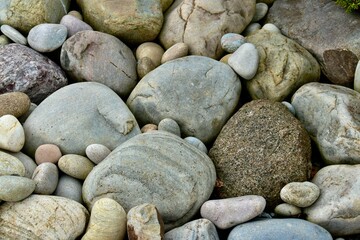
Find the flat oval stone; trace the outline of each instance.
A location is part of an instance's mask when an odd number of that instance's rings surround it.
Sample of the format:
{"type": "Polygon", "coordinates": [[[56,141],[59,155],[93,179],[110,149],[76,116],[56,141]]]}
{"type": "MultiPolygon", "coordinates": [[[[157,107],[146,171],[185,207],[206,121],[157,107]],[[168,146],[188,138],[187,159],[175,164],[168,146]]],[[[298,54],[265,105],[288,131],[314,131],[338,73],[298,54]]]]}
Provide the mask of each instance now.
{"type": "Polygon", "coordinates": [[[89,215],[88,211],[80,204],[74,201],[64,198],[55,196],[37,195],[34,194],[20,202],[8,202],[0,205],[0,222],[2,223],[0,226],[0,235],[6,239],[65,239],[74,240],[81,236],[85,229],[89,215]]]}
{"type": "Polygon", "coordinates": [[[24,177],[16,176],[0,176],[0,200],[13,202],[14,201],[20,201],[26,198],[32,194],[34,192],[36,185],[34,181],[30,179],[24,177]]]}
{"type": "Polygon", "coordinates": [[[65,174],[61,174],[63,175],[60,175],[57,187],[53,195],[59,196],[73,200],[80,203],[83,203],[82,196],[82,181],[79,180],[75,178],[69,176],[65,174]]]}
{"type": "Polygon", "coordinates": [[[188,45],[185,43],[180,42],[175,44],[166,50],[162,56],[161,60],[161,64],[179,58],[184,57],[188,55],[189,49],[188,45]]]}
{"type": "Polygon", "coordinates": [[[239,34],[235,33],[225,33],[221,38],[221,45],[224,50],[229,53],[232,53],[236,51],[242,44],[246,43],[246,41],[245,37],[239,34]]]}
{"type": "Polygon", "coordinates": [[[35,160],[37,164],[48,162],[52,163],[57,164],[59,160],[62,156],[61,150],[60,149],[57,145],[53,144],[43,144],[38,147],[37,148],[35,152],[35,160]]]}
{"type": "Polygon", "coordinates": [[[85,148],[86,155],[93,163],[98,164],[110,154],[111,152],[107,147],[101,144],[92,144],[90,145],[85,148]]]}
{"type": "Polygon", "coordinates": [[[320,194],[320,190],[319,187],[314,184],[310,182],[292,182],[287,184],[281,189],[280,194],[281,199],[285,202],[299,207],[308,207],[312,205],[318,198],[320,194]]]}
{"type": "Polygon", "coordinates": [[[34,193],[46,195],[51,195],[55,190],[57,186],[58,182],[59,175],[57,166],[54,164],[49,162],[45,162],[38,165],[33,174],[32,178],[35,182],[36,183],[36,187],[34,191],[34,193]]]}
{"type": "Polygon", "coordinates": [[[4,115],[12,115],[18,118],[24,114],[29,110],[31,101],[29,97],[24,93],[20,92],[12,92],[8,93],[0,94],[0,117],[4,115]]]}
{"type": "Polygon", "coordinates": [[[17,30],[9,25],[3,24],[0,29],[1,29],[2,33],[5,35],[14,42],[19,44],[26,45],[27,45],[27,41],[25,37],[17,30]]]}
{"type": "Polygon", "coordinates": [[[266,201],[262,196],[249,195],[240,197],[215,200],[208,200],[201,206],[200,213],[202,217],[208,219],[215,224],[218,228],[223,229],[227,229],[237,225],[248,221],[256,217],[261,214],[264,210],[266,205],[266,201]]]}
{"type": "Polygon", "coordinates": [[[200,139],[193,137],[189,136],[189,137],[184,138],[184,140],[196,147],[200,150],[207,154],[208,152],[208,150],[206,146],[200,139]]]}
{"type": "Polygon", "coordinates": [[[9,154],[13,156],[19,160],[21,161],[25,168],[25,173],[24,177],[30,178],[31,180],[34,171],[37,166],[37,165],[34,160],[25,154],[21,152],[14,153],[12,152],[6,152],[9,154]]]}
{"type": "Polygon", "coordinates": [[[91,26],[85,22],[78,18],[74,16],[70,15],[70,13],[66,14],[68,15],[63,16],[60,22],[60,24],[64,25],[67,29],[67,37],[71,37],[72,36],[78,32],[88,30],[93,30],[91,26]]]}
{"type": "Polygon", "coordinates": [[[12,115],[5,115],[1,117],[0,118],[0,149],[6,150],[14,152],[18,152],[23,148],[25,141],[25,135],[23,127],[16,117],[12,115]]]}
{"type": "Polygon", "coordinates": [[[230,56],[228,60],[228,64],[243,78],[247,80],[248,80],[252,79],[255,75],[258,69],[259,63],[259,55],[257,50],[255,46],[251,43],[244,43],[230,56]]]}
{"type": "Polygon", "coordinates": [[[84,180],[91,171],[95,165],[87,158],[83,156],[74,154],[66,154],[59,159],[58,165],[59,169],[68,175],[81,180],[84,180]]]}
{"type": "Polygon", "coordinates": [[[2,151],[0,151],[0,176],[8,175],[12,175],[21,176],[21,177],[25,176],[25,167],[19,159],[9,154],[2,151]]]}
{"type": "Polygon", "coordinates": [[[161,131],[165,131],[173,134],[179,137],[181,137],[181,131],[179,126],[176,121],[170,118],[165,118],[160,121],[158,125],[158,130],[161,131]]]}
{"type": "Polygon", "coordinates": [[[274,210],[274,213],[281,216],[288,217],[297,217],[301,215],[302,211],[302,209],[296,206],[287,203],[284,203],[277,205],[274,210]]]}
{"type": "Polygon", "coordinates": [[[30,46],[34,49],[39,52],[51,52],[57,49],[62,46],[65,41],[67,37],[67,29],[64,25],[58,24],[43,23],[36,26],[31,29],[27,37],[28,42],[30,46]]]}

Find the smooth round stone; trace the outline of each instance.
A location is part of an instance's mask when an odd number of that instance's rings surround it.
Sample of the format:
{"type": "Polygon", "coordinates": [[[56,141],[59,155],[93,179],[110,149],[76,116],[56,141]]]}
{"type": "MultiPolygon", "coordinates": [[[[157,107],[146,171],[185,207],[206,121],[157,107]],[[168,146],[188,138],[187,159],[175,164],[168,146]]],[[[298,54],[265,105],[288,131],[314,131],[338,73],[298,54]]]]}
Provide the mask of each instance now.
{"type": "Polygon", "coordinates": [[[75,201],[81,203],[83,202],[82,197],[82,182],[79,180],[65,174],[61,174],[63,175],[60,175],[57,187],[53,195],[59,196],[74,200],[75,201]]]}
{"type": "Polygon", "coordinates": [[[177,122],[174,120],[170,118],[165,118],[160,121],[158,125],[158,130],[161,131],[165,131],[173,134],[177,136],[181,137],[181,131],[179,126],[177,122]]]}
{"type": "Polygon", "coordinates": [[[179,58],[187,56],[189,52],[189,47],[186,43],[180,42],[178,43],[177,43],[172,46],[165,51],[161,59],[161,62],[162,64],[169,61],[179,58]]]}
{"type": "Polygon", "coordinates": [[[155,67],[159,66],[161,64],[161,60],[164,53],[164,50],[160,45],[153,42],[146,42],[141,44],[140,44],[136,50],[136,58],[137,60],[141,60],[142,58],[147,57],[153,62],[155,67]]]}
{"type": "Polygon", "coordinates": [[[0,35],[0,46],[5,45],[10,43],[10,39],[5,35],[0,35]]]}
{"type": "Polygon", "coordinates": [[[200,213],[202,217],[208,219],[214,223],[218,228],[223,229],[227,229],[239,224],[246,222],[254,218],[262,213],[266,205],[266,201],[263,197],[254,195],[247,195],[245,196],[216,200],[208,200],[201,206],[200,213]]]}
{"type": "Polygon", "coordinates": [[[148,57],[142,57],[137,63],[137,72],[138,76],[140,79],[144,77],[147,74],[156,68],[156,67],[152,60],[148,57]]]}
{"type": "Polygon", "coordinates": [[[102,198],[97,200],[91,210],[90,220],[85,234],[82,238],[82,240],[88,240],[105,239],[112,240],[123,239],[126,234],[126,221],[127,223],[126,213],[122,206],[114,200],[110,198],[102,198]]]}
{"type": "Polygon", "coordinates": [[[0,95],[0,117],[4,115],[12,115],[18,118],[24,114],[29,110],[31,102],[30,99],[27,94],[20,92],[9,92],[0,95]]]}
{"type": "Polygon", "coordinates": [[[144,133],[146,132],[158,130],[158,126],[155,124],[148,124],[144,125],[141,129],[141,132],[144,133]]]}
{"type": "Polygon", "coordinates": [[[21,176],[21,177],[25,176],[25,167],[19,159],[7,153],[0,151],[0,176],[8,175],[12,175],[21,176]]]}
{"type": "Polygon", "coordinates": [[[14,153],[12,152],[6,152],[9,154],[13,156],[19,160],[21,161],[25,168],[25,173],[24,177],[30,178],[31,180],[34,171],[37,166],[37,165],[34,160],[25,154],[21,152],[14,153]]]}
{"type": "Polygon", "coordinates": [[[36,184],[36,189],[35,187],[34,193],[46,195],[51,195],[55,190],[57,186],[58,182],[59,175],[57,166],[55,164],[48,162],[46,162],[39,165],[38,166],[35,170],[32,177],[36,184]]]}
{"type": "Polygon", "coordinates": [[[42,144],[36,149],[35,154],[35,160],[38,165],[45,162],[50,162],[56,164],[62,156],[61,150],[60,149],[57,145],[53,144],[42,144]]]}
{"type": "Polygon", "coordinates": [[[358,92],[360,92],[360,59],[357,64],[356,69],[354,75],[354,90],[358,92]]]}
{"type": "Polygon", "coordinates": [[[65,26],[67,29],[67,37],[71,37],[72,36],[78,32],[86,30],[93,30],[93,28],[85,22],[75,16],[72,15],[71,16],[69,12],[67,15],[63,16],[60,22],[60,24],[65,26]]]}
{"type": "Polygon", "coordinates": [[[228,63],[235,71],[238,74],[243,78],[247,80],[249,80],[253,78],[256,74],[258,69],[259,63],[259,56],[258,51],[253,43],[245,43],[239,47],[229,58],[228,63]]]}
{"type": "Polygon", "coordinates": [[[56,24],[44,23],[36,26],[32,28],[29,32],[27,39],[30,46],[35,50],[39,52],[51,52],[57,49],[62,46],[65,41],[67,37],[67,27],[61,24],[56,24]]]}
{"type": "Polygon", "coordinates": [[[208,152],[208,150],[205,144],[199,139],[195,137],[190,136],[183,139],[200,150],[207,154],[208,152]]]}
{"type": "Polygon", "coordinates": [[[31,179],[25,177],[15,176],[0,176],[0,200],[7,201],[20,201],[26,198],[30,195],[32,194],[35,189],[36,185],[34,181],[31,179]]]}
{"type": "Polygon", "coordinates": [[[98,164],[108,156],[111,152],[111,150],[105,146],[101,144],[90,144],[85,150],[86,155],[93,163],[98,164]]]}
{"type": "Polygon", "coordinates": [[[68,154],[61,157],[58,162],[58,166],[61,171],[75,178],[82,180],[84,180],[91,171],[95,165],[87,158],[83,156],[75,154],[68,154]]]}
{"type": "Polygon", "coordinates": [[[258,23],[252,23],[248,25],[241,34],[244,36],[248,36],[255,33],[256,32],[260,29],[261,29],[261,25],[258,23]]]}
{"type": "Polygon", "coordinates": [[[285,217],[295,217],[299,216],[302,212],[301,208],[298,207],[287,203],[283,203],[278,205],[277,205],[274,210],[275,214],[285,217]]]}
{"type": "Polygon", "coordinates": [[[228,34],[224,34],[221,38],[221,45],[224,50],[229,53],[232,53],[236,51],[242,44],[246,43],[246,41],[245,37],[239,34],[235,33],[226,33],[228,34]]]}
{"type": "Polygon", "coordinates": [[[83,21],[83,17],[81,13],[79,11],[73,10],[69,12],[68,12],[67,16],[68,15],[75,17],[80,20],[83,21]]]}
{"type": "Polygon", "coordinates": [[[284,101],[280,102],[285,105],[291,113],[295,116],[296,115],[296,111],[292,104],[286,101],[284,101]]]}
{"type": "Polygon", "coordinates": [[[12,115],[5,115],[1,117],[0,118],[0,149],[6,150],[14,152],[19,152],[22,148],[24,146],[25,140],[25,135],[24,130],[21,124],[18,120],[17,118],[12,115]]]}
{"type": "Polygon", "coordinates": [[[281,189],[280,194],[281,199],[285,202],[299,207],[308,207],[312,205],[318,198],[320,195],[320,190],[318,186],[313,183],[309,182],[305,181],[307,182],[292,182],[287,184],[281,189]]]}
{"type": "Polygon", "coordinates": [[[271,23],[267,23],[263,25],[262,29],[272,32],[281,34],[281,32],[279,28],[275,25],[271,23]]]}
{"type": "Polygon", "coordinates": [[[268,11],[268,5],[265,3],[257,3],[256,6],[255,13],[253,17],[252,22],[257,22],[264,18],[268,11]]]}
{"type": "Polygon", "coordinates": [[[0,28],[3,34],[5,35],[14,42],[17,43],[24,45],[28,44],[26,39],[19,31],[12,27],[8,25],[5,24],[0,27],[0,28]]]}

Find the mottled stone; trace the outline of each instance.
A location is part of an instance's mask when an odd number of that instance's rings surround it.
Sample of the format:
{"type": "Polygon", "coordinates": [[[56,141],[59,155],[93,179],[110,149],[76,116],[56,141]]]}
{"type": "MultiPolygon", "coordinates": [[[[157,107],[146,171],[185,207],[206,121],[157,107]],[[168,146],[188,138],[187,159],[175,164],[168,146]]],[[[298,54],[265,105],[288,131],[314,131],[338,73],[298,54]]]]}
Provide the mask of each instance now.
{"type": "Polygon", "coordinates": [[[164,24],[159,36],[160,43],[167,49],[177,43],[181,42],[186,43],[189,47],[189,53],[192,55],[201,55],[216,59],[220,58],[223,54],[223,50],[221,47],[221,38],[226,32],[241,33],[250,22],[255,13],[255,0],[244,0],[240,2],[236,0],[211,0],[207,1],[195,0],[175,0],[172,5],[165,14],[164,24]]]}
{"type": "Polygon", "coordinates": [[[180,42],[175,44],[166,50],[162,56],[161,61],[162,64],[169,61],[179,58],[187,56],[189,51],[189,46],[185,43],[180,42]]]}
{"type": "Polygon", "coordinates": [[[80,204],[74,201],[60,197],[39,195],[33,195],[28,198],[20,202],[10,202],[0,205],[0,222],[2,223],[0,226],[0,235],[5,239],[63,239],[74,240],[81,236],[85,229],[88,217],[88,211],[80,204]]]}
{"type": "Polygon", "coordinates": [[[274,210],[274,213],[281,216],[286,217],[296,217],[300,216],[302,212],[301,208],[298,207],[287,203],[284,203],[277,205],[274,210]]]}
{"type": "Polygon", "coordinates": [[[127,231],[129,239],[130,240],[146,239],[151,240],[160,240],[164,239],[164,224],[160,215],[155,205],[146,203],[141,205],[131,208],[127,214],[127,231]]]}
{"type": "Polygon", "coordinates": [[[227,65],[206,57],[198,56],[190,56],[181,58],[163,64],[145,76],[136,86],[127,100],[127,104],[141,126],[150,123],[158,124],[163,118],[170,118],[176,121],[179,125],[183,136],[195,136],[206,143],[214,139],[234,110],[239,100],[241,89],[241,83],[238,77],[232,69],[227,65]]]}
{"type": "Polygon", "coordinates": [[[244,43],[230,56],[228,60],[228,64],[233,68],[235,72],[243,78],[247,80],[249,80],[253,78],[257,72],[259,64],[259,55],[258,51],[255,46],[251,43],[244,43]]]}
{"type": "Polygon", "coordinates": [[[0,176],[9,175],[17,176],[21,176],[21,177],[25,176],[25,167],[19,159],[5,152],[1,151],[0,152],[0,176]]]}
{"type": "Polygon", "coordinates": [[[18,152],[23,148],[25,141],[25,135],[23,127],[16,117],[12,115],[5,115],[0,117],[0,149],[7,150],[13,152],[18,152]]]}
{"type": "Polygon", "coordinates": [[[37,164],[42,164],[40,163],[48,162],[52,163],[57,164],[59,160],[62,156],[61,150],[60,149],[57,145],[53,144],[43,144],[36,148],[35,155],[35,160],[37,164]]]}
{"type": "Polygon", "coordinates": [[[260,58],[259,68],[257,69],[257,73],[254,78],[246,82],[247,89],[253,99],[270,99],[276,101],[281,101],[295,92],[298,88],[307,83],[319,81],[320,77],[320,66],[314,57],[304,48],[294,41],[280,34],[264,30],[260,30],[256,33],[246,38],[248,42],[253,43],[257,48],[260,58]]]}
{"type": "Polygon", "coordinates": [[[280,196],[283,201],[290,204],[294,205],[298,207],[308,207],[312,205],[318,198],[320,194],[320,190],[315,184],[305,181],[307,182],[293,182],[289,183],[282,188],[280,192],[280,196]]]}
{"type": "Polygon", "coordinates": [[[165,233],[164,240],[176,240],[180,239],[195,240],[201,239],[208,240],[218,240],[220,239],[217,232],[215,225],[210,221],[207,219],[198,219],[187,223],[180,227],[173,229],[172,230],[165,233]]]}
{"type": "Polygon", "coordinates": [[[207,154],[208,154],[208,150],[206,146],[200,139],[193,137],[189,136],[189,137],[184,138],[184,140],[196,147],[200,150],[207,154]]]}
{"type": "Polygon", "coordinates": [[[78,32],[88,30],[93,30],[92,27],[85,22],[78,18],[72,15],[71,16],[69,12],[67,15],[63,16],[60,22],[60,24],[64,25],[67,29],[67,37],[71,37],[72,36],[78,32]]]}
{"type": "Polygon", "coordinates": [[[117,38],[111,35],[105,33],[94,31],[81,31],[66,40],[62,47],[60,59],[62,68],[70,75],[73,80],[80,82],[85,81],[101,83],[109,87],[119,95],[124,98],[128,96],[137,83],[136,64],[135,58],[130,48],[117,38]]]}
{"type": "Polygon", "coordinates": [[[19,92],[12,92],[8,93],[0,94],[0,117],[4,115],[12,115],[16,117],[20,117],[28,111],[30,107],[30,99],[25,93],[19,92]]]}
{"type": "Polygon", "coordinates": [[[272,208],[281,202],[280,195],[280,191],[283,186],[290,182],[299,181],[306,181],[310,175],[311,165],[311,147],[309,135],[301,124],[287,109],[282,103],[265,100],[254,100],[242,106],[237,113],[234,114],[222,129],[209,153],[210,158],[214,161],[217,171],[217,175],[218,179],[215,194],[221,198],[226,198],[247,195],[256,195],[263,196],[267,201],[267,207],[272,208]]]}
{"type": "Polygon", "coordinates": [[[331,164],[350,163],[348,164],[360,163],[360,146],[358,142],[360,138],[359,124],[360,102],[360,94],[353,90],[342,86],[320,83],[309,83],[300,88],[292,97],[292,104],[296,111],[297,117],[301,122],[317,145],[324,160],[327,164],[331,164]]]}
{"type": "Polygon", "coordinates": [[[27,40],[19,31],[12,27],[8,25],[4,24],[5,25],[1,25],[1,32],[5,35],[15,43],[21,44],[23,45],[27,45],[27,40]]]}
{"type": "Polygon", "coordinates": [[[13,92],[24,92],[30,97],[31,101],[38,104],[49,95],[58,89],[66,85],[67,85],[67,78],[61,68],[48,58],[32,49],[19,44],[9,44],[4,46],[0,47],[0,93],[13,92]],[[18,54],[14,54],[15,51],[18,54]]]}
{"type": "Polygon", "coordinates": [[[224,50],[229,53],[232,53],[236,51],[242,44],[246,43],[246,41],[245,37],[239,34],[235,33],[225,33],[221,38],[221,45],[224,50]]]}
{"type": "Polygon", "coordinates": [[[24,177],[30,178],[31,180],[34,171],[37,166],[37,165],[34,160],[25,154],[21,152],[14,153],[12,152],[6,152],[9,154],[15,157],[19,160],[21,161],[25,168],[25,173],[24,177]]]}
{"type": "Polygon", "coordinates": [[[35,151],[40,145],[50,143],[57,145],[63,154],[74,154],[85,155],[85,150],[87,146],[95,142],[106,146],[112,150],[128,139],[140,133],[140,130],[134,117],[125,104],[118,95],[109,88],[99,83],[90,82],[72,84],[60,89],[43,101],[33,112],[27,119],[24,125],[26,138],[25,149],[30,156],[34,155],[35,151]],[[56,113],[49,115],[49,111],[56,113]]]}
{"type": "Polygon", "coordinates": [[[94,167],[94,163],[92,162],[87,158],[83,156],[74,154],[66,154],[59,159],[58,164],[59,169],[63,172],[70,176],[81,180],[85,180],[85,179],[94,167]]]}
{"type": "Polygon", "coordinates": [[[64,197],[75,201],[81,203],[83,203],[82,196],[82,181],[79,180],[75,178],[69,176],[65,174],[61,175],[60,175],[57,187],[53,195],[64,197]]]}
{"type": "Polygon", "coordinates": [[[67,37],[67,29],[64,25],[58,24],[54,24],[44,23],[36,26],[31,29],[27,37],[28,42],[30,46],[34,49],[39,52],[51,52],[57,49],[62,46],[65,41],[67,37]]]}
{"type": "Polygon", "coordinates": [[[312,182],[320,188],[321,194],[319,198],[312,206],[303,210],[307,217],[307,220],[323,227],[335,236],[342,236],[356,234],[360,234],[360,206],[359,201],[360,187],[360,165],[335,165],[324,167],[318,171],[312,180],[312,182]]]}
{"type": "Polygon", "coordinates": [[[170,118],[165,118],[161,120],[158,125],[158,130],[161,131],[166,131],[175,135],[179,137],[181,137],[181,131],[179,126],[176,121],[170,118]]]}
{"type": "Polygon", "coordinates": [[[90,145],[86,147],[85,151],[86,155],[93,163],[98,164],[104,159],[111,153],[110,149],[109,149],[105,146],[101,144],[90,144],[90,145]]]}
{"type": "Polygon", "coordinates": [[[51,195],[55,190],[57,186],[58,182],[59,174],[57,166],[54,164],[49,162],[45,162],[37,166],[37,167],[34,171],[32,178],[35,182],[36,186],[34,192],[34,193],[46,195],[51,195]]]}
{"type": "MultiPolygon", "coordinates": [[[[36,185],[34,181],[25,177],[15,176],[0,176],[0,200],[7,201],[20,201],[26,198],[32,194],[35,189],[36,185]]],[[[1,234],[1,229],[0,232],[1,234]]]]}
{"type": "Polygon", "coordinates": [[[152,42],[146,42],[139,45],[136,50],[136,58],[137,60],[141,60],[142,58],[147,57],[153,62],[155,67],[159,66],[161,64],[161,60],[163,53],[164,55],[164,50],[159,44],[152,42]]]}

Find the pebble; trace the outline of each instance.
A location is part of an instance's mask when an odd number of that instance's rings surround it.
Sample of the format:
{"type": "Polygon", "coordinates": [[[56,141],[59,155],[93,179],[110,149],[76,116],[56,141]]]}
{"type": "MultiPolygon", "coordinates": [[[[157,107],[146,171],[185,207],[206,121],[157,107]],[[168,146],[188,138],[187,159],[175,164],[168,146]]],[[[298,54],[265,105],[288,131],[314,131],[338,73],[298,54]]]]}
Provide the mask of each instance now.
{"type": "Polygon", "coordinates": [[[67,35],[67,29],[64,25],[58,24],[44,23],[36,26],[32,28],[29,32],[27,39],[30,46],[35,50],[42,53],[47,52],[51,52],[57,49],[62,46],[66,39],[67,35]]]}
{"type": "Polygon", "coordinates": [[[239,47],[229,58],[228,63],[235,71],[238,74],[243,78],[247,80],[251,79],[256,75],[259,64],[259,56],[258,51],[254,45],[250,43],[245,43],[239,47]]]}
{"type": "Polygon", "coordinates": [[[53,195],[60,196],[66,198],[71,199],[77,202],[81,203],[83,202],[82,197],[82,182],[79,180],[65,174],[61,174],[63,175],[60,175],[57,187],[53,195]]]}
{"type": "Polygon", "coordinates": [[[299,217],[302,212],[301,208],[298,207],[287,203],[284,203],[277,205],[274,210],[275,214],[285,217],[299,217]]]}
{"type": "Polygon", "coordinates": [[[44,162],[37,166],[33,174],[32,178],[35,182],[36,183],[36,187],[34,191],[34,193],[46,195],[51,195],[55,190],[57,186],[59,177],[58,169],[56,165],[52,163],[48,162],[44,162]]]}
{"type": "Polygon", "coordinates": [[[296,111],[292,104],[286,101],[284,101],[280,102],[285,105],[291,113],[295,116],[296,115],[296,111]]]}
{"type": "Polygon", "coordinates": [[[152,60],[148,57],[142,57],[137,63],[137,72],[138,76],[140,79],[144,77],[147,74],[156,68],[156,67],[152,60]]]}
{"type": "Polygon", "coordinates": [[[78,32],[86,30],[93,30],[93,28],[85,22],[75,16],[72,15],[71,16],[69,12],[67,15],[63,16],[60,22],[60,24],[65,26],[67,29],[67,36],[68,38],[72,36],[78,32]]]}
{"type": "Polygon", "coordinates": [[[180,42],[178,43],[177,43],[172,46],[165,51],[161,59],[161,64],[179,58],[187,56],[189,53],[189,47],[186,43],[180,42]]]}
{"type": "Polygon", "coordinates": [[[18,120],[17,118],[12,115],[5,115],[1,117],[0,118],[0,149],[7,150],[13,152],[18,152],[23,148],[25,141],[25,135],[24,130],[21,124],[18,120]]]}
{"type": "Polygon", "coordinates": [[[357,64],[356,69],[354,75],[354,90],[358,92],[360,92],[360,59],[357,64]]]}
{"type": "Polygon", "coordinates": [[[82,240],[95,240],[102,239],[113,240],[117,240],[124,239],[126,232],[126,223],[127,219],[126,217],[126,213],[122,206],[114,200],[110,198],[102,198],[97,200],[91,210],[90,220],[85,234],[82,238],[82,240]]]}
{"type": "Polygon", "coordinates": [[[7,201],[20,201],[26,198],[32,194],[35,189],[36,185],[34,181],[30,179],[25,177],[15,176],[0,176],[0,200],[7,201]]]}
{"type": "Polygon", "coordinates": [[[15,157],[19,160],[21,161],[25,168],[25,173],[24,177],[30,178],[31,180],[34,171],[37,166],[37,165],[34,160],[25,154],[21,152],[13,153],[14,152],[9,152],[7,153],[15,157]]]}
{"type": "Polygon", "coordinates": [[[142,134],[143,133],[151,131],[154,131],[158,129],[158,126],[155,124],[148,124],[144,125],[141,129],[142,134]]]}
{"type": "Polygon", "coordinates": [[[262,28],[262,29],[276,33],[282,34],[281,33],[281,32],[279,28],[275,25],[271,23],[267,23],[263,25],[262,28]]]}
{"type": "Polygon", "coordinates": [[[229,53],[232,53],[236,51],[242,44],[246,43],[246,41],[245,37],[239,34],[235,33],[226,33],[228,34],[224,34],[221,38],[221,45],[224,50],[229,53]]]}
{"type": "Polygon", "coordinates": [[[268,11],[268,5],[265,3],[257,3],[256,5],[255,14],[252,20],[252,22],[257,22],[264,18],[268,11]]]}
{"type": "Polygon", "coordinates": [[[164,239],[164,224],[162,219],[155,205],[146,203],[132,208],[128,211],[127,218],[127,231],[129,240],[147,239],[152,240],[160,240],[164,239]]]}
{"type": "Polygon", "coordinates": [[[208,150],[205,144],[199,139],[195,137],[190,136],[183,139],[200,150],[207,154],[208,152],[208,150]]]}
{"type": "Polygon", "coordinates": [[[161,120],[158,125],[158,130],[161,131],[165,131],[173,134],[179,137],[181,137],[181,131],[179,126],[177,122],[174,120],[170,118],[165,118],[161,120]]]}
{"type": "Polygon", "coordinates": [[[53,144],[42,144],[36,149],[35,154],[35,160],[38,165],[45,162],[50,162],[56,164],[57,164],[59,160],[62,156],[61,150],[60,149],[57,145],[53,144]]]}
{"type": "Polygon", "coordinates": [[[202,217],[208,219],[215,224],[218,228],[223,229],[227,229],[250,220],[261,214],[264,210],[266,205],[266,201],[263,197],[254,195],[247,195],[245,196],[238,197],[216,200],[208,200],[201,206],[200,213],[202,217]]]}
{"type": "Polygon", "coordinates": [[[17,43],[24,45],[27,45],[27,41],[26,39],[19,31],[12,27],[8,25],[5,24],[0,27],[0,28],[3,34],[5,35],[14,42],[17,43]]]}
{"type": "Polygon", "coordinates": [[[0,46],[5,45],[10,43],[10,39],[5,35],[0,35],[0,46]]]}
{"type": "Polygon", "coordinates": [[[83,156],[75,154],[66,154],[59,159],[58,164],[59,169],[63,172],[75,178],[82,180],[84,180],[91,171],[95,165],[87,158],[83,156]]]}
{"type": "Polygon", "coordinates": [[[73,10],[69,12],[68,12],[67,16],[68,15],[75,17],[80,20],[83,21],[83,17],[81,13],[79,11],[73,10]]]}
{"type": "Polygon", "coordinates": [[[285,202],[294,205],[298,207],[308,207],[312,205],[318,198],[320,195],[320,190],[318,186],[313,183],[309,182],[305,181],[307,182],[292,182],[287,184],[281,189],[280,194],[281,199],[285,202]]]}
{"type": "Polygon", "coordinates": [[[247,36],[248,36],[255,33],[256,32],[261,29],[261,25],[258,23],[250,23],[243,31],[241,34],[246,37],[247,36]]]}
{"type": "Polygon", "coordinates": [[[21,176],[21,177],[25,176],[25,167],[21,161],[17,158],[7,153],[0,151],[0,176],[8,175],[21,176]]]}
{"type": "Polygon", "coordinates": [[[86,155],[93,163],[98,164],[106,158],[111,152],[111,150],[105,146],[101,144],[92,144],[87,147],[86,147],[85,151],[86,155]]]}
{"type": "Polygon", "coordinates": [[[137,60],[140,60],[145,57],[149,58],[151,60],[155,67],[159,66],[161,64],[161,60],[164,53],[164,50],[160,45],[153,42],[146,42],[141,44],[137,47],[135,55],[137,60]]]}
{"type": "Polygon", "coordinates": [[[24,114],[29,110],[31,102],[30,99],[27,94],[20,92],[8,92],[10,93],[5,93],[0,95],[0,117],[4,115],[12,115],[18,118],[24,114]]]}

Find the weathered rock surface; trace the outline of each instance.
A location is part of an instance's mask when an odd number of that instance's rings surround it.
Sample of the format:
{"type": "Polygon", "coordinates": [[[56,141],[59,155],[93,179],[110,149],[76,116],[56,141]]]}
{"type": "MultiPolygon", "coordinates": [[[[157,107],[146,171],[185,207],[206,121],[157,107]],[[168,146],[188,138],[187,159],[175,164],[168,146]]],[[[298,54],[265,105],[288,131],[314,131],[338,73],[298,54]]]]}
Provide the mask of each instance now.
{"type": "Polygon", "coordinates": [[[260,57],[260,61],[257,73],[252,79],[246,82],[246,86],[250,94],[253,99],[270,99],[276,101],[281,101],[295,92],[298,88],[307,83],[319,81],[320,77],[320,67],[316,59],[304,48],[294,41],[281,34],[275,33],[265,30],[260,30],[253,34],[247,37],[246,40],[256,46],[260,57]]]}
{"type": "Polygon", "coordinates": [[[210,158],[214,161],[217,170],[218,182],[214,193],[221,198],[226,198],[247,195],[256,195],[263,196],[267,202],[267,207],[272,208],[281,202],[279,193],[282,187],[289,182],[298,181],[306,181],[310,174],[311,164],[310,160],[311,152],[310,139],[306,131],[299,121],[291,114],[283,104],[266,100],[255,100],[244,105],[238,112],[233,115],[220,132],[209,153],[210,158]]]}
{"type": "Polygon", "coordinates": [[[198,219],[187,223],[180,227],[171,230],[165,233],[164,239],[167,240],[176,240],[180,239],[195,240],[201,239],[208,240],[218,240],[220,239],[218,235],[217,230],[215,226],[210,220],[206,219],[198,219]]]}
{"type": "Polygon", "coordinates": [[[251,21],[255,13],[256,0],[245,0],[241,1],[231,0],[230,1],[220,0],[200,1],[202,0],[176,0],[166,12],[165,15],[164,24],[159,36],[160,42],[167,49],[177,43],[182,42],[188,44],[189,48],[189,53],[193,55],[201,55],[217,59],[221,57],[223,53],[221,45],[221,36],[228,32],[237,33],[241,33],[251,21]]]}
{"type": "Polygon", "coordinates": [[[0,47],[0,93],[13,92],[24,92],[30,97],[31,101],[38,104],[49,95],[58,89],[66,85],[67,83],[67,78],[61,68],[48,58],[28,47],[18,44],[10,44],[0,47]],[[14,54],[15,51],[18,54],[14,54]]]}
{"type": "Polygon", "coordinates": [[[145,76],[136,86],[127,100],[127,104],[141,126],[150,123],[158,124],[163,118],[170,118],[175,120],[179,125],[183,136],[194,136],[206,143],[214,139],[235,109],[240,97],[241,87],[241,83],[235,72],[227,65],[206,57],[196,56],[188,56],[167,62],[145,76]]]}
{"type": "Polygon", "coordinates": [[[20,92],[8,92],[10,93],[5,93],[0,95],[0,117],[4,115],[12,115],[16,117],[19,117],[24,114],[29,110],[31,101],[29,97],[24,93],[20,92]]]}
{"type": "Polygon", "coordinates": [[[85,155],[85,150],[87,146],[93,143],[100,143],[112,150],[123,142],[140,133],[140,130],[134,117],[120,97],[108,87],[99,83],[90,82],[84,83],[77,83],[69,85],[59,90],[44,100],[32,113],[27,119],[23,126],[25,130],[26,141],[24,149],[32,156],[33,156],[38,146],[47,143],[52,143],[58,146],[63,154],[74,154],[85,155]],[[55,114],[48,114],[51,112],[55,114]]]}
{"type": "Polygon", "coordinates": [[[350,163],[348,164],[360,163],[360,147],[358,143],[360,138],[359,124],[360,100],[360,94],[353,90],[342,86],[320,83],[309,83],[300,88],[292,97],[292,104],[296,111],[297,117],[301,122],[317,145],[324,160],[327,164],[331,164],[350,163]]]}

